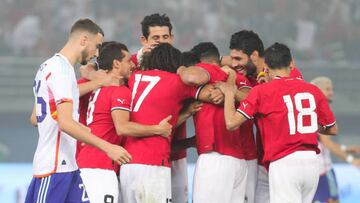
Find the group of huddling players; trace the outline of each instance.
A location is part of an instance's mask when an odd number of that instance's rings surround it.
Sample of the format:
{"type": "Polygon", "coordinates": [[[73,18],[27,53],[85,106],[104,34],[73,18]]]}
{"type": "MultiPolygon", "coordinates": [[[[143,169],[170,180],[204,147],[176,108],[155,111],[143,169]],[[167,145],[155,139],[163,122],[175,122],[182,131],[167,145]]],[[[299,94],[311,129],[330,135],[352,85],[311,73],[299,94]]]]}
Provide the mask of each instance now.
{"type": "Polygon", "coordinates": [[[26,202],[78,202],[113,203],[117,202],[132,203],[184,203],[188,201],[186,148],[195,147],[199,155],[196,165],[193,183],[193,203],[243,202],[254,203],[312,202],[318,185],[320,171],[318,159],[318,133],[332,135],[337,134],[337,125],[327,99],[319,88],[303,80],[302,75],[295,66],[289,49],[285,44],[275,43],[266,49],[258,35],[254,31],[242,30],[233,34],[229,41],[229,53],[221,56],[216,46],[209,41],[196,44],[190,51],[182,52],[173,46],[174,38],[170,21],[166,15],[152,14],[143,18],[141,42],[143,47],[132,56],[124,43],[103,40],[105,35],[99,26],[89,19],[80,19],[71,28],[69,39],[62,50],[41,65],[34,82],[35,105],[31,120],[39,128],[39,141],[34,159],[34,177],[28,191],[26,202]],[[186,136],[186,119],[193,116],[195,136],[186,136]],[[73,68],[76,63],[81,63],[81,78],[77,84],[73,68]]]}

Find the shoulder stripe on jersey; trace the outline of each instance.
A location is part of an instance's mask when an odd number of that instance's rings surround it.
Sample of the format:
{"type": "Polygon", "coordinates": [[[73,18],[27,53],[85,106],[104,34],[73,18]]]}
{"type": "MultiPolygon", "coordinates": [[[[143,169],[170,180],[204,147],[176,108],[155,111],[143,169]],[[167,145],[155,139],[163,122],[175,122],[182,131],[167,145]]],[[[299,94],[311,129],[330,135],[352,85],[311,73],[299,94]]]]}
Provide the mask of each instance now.
{"type": "Polygon", "coordinates": [[[130,113],[130,109],[129,108],[119,107],[114,107],[110,110],[112,111],[117,110],[122,110],[129,111],[130,113]]]}
{"type": "Polygon", "coordinates": [[[45,78],[47,81],[48,79],[51,75],[51,71],[45,78]]]}
{"type": "Polygon", "coordinates": [[[243,115],[246,119],[251,120],[249,119],[253,119],[254,118],[247,115],[247,114],[239,109],[237,109],[237,113],[238,112],[243,115]]]}
{"type": "Polygon", "coordinates": [[[334,125],[335,125],[336,121],[333,121],[335,122],[325,125],[325,127],[330,127],[334,125]]]}
{"type": "Polygon", "coordinates": [[[196,92],[195,97],[196,100],[198,100],[198,98],[202,89],[203,89],[205,85],[201,85],[203,86],[200,86],[196,92]]]}

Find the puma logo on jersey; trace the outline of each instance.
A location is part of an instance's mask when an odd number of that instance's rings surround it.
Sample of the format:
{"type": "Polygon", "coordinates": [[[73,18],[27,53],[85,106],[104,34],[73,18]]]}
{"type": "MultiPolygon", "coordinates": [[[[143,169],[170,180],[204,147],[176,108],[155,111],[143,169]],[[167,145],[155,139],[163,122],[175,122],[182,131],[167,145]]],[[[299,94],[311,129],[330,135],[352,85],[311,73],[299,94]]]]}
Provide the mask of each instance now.
{"type": "Polygon", "coordinates": [[[246,82],[239,82],[240,85],[246,85],[246,82]]]}
{"type": "Polygon", "coordinates": [[[248,103],[244,103],[244,101],[242,104],[245,109],[248,105],[248,103]]]}
{"type": "Polygon", "coordinates": [[[125,100],[126,99],[117,99],[117,101],[118,101],[122,104],[124,104],[125,100]]]}

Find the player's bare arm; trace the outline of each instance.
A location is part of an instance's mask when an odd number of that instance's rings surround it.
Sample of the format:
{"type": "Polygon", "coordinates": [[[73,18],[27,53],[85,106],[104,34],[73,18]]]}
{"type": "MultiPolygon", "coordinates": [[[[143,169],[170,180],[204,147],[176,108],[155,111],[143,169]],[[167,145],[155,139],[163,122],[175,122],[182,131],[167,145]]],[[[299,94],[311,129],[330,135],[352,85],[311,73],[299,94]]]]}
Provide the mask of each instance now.
{"type": "Polygon", "coordinates": [[[350,154],[348,154],[346,150],[343,150],[341,145],[334,142],[330,136],[319,134],[319,136],[321,143],[335,155],[343,160],[348,161],[353,165],[356,167],[360,167],[360,160],[356,158],[350,154]]]}
{"type": "Polygon", "coordinates": [[[138,137],[144,137],[149,136],[160,135],[164,137],[168,137],[171,133],[172,129],[172,125],[168,122],[171,120],[172,116],[169,116],[160,121],[158,125],[145,125],[130,121],[130,114],[128,111],[122,110],[113,110],[111,113],[112,117],[116,130],[117,134],[120,135],[138,137]]]}
{"type": "Polygon", "coordinates": [[[36,105],[35,103],[30,117],[30,123],[35,127],[37,127],[36,111],[36,105]]]}
{"type": "Polygon", "coordinates": [[[185,139],[173,141],[171,147],[171,152],[174,153],[175,153],[182,150],[192,147],[196,147],[196,139],[195,135],[193,136],[185,139]]]}
{"type": "Polygon", "coordinates": [[[199,86],[207,83],[210,79],[210,77],[207,71],[199,67],[195,66],[185,67],[186,66],[182,66],[178,68],[177,73],[178,74],[179,74],[181,79],[184,83],[188,85],[199,86]]]}
{"type": "Polygon", "coordinates": [[[330,126],[326,127],[328,126],[319,126],[318,131],[319,133],[327,135],[336,135],[338,132],[338,126],[336,122],[334,125],[330,126]]]}
{"type": "Polygon", "coordinates": [[[91,133],[83,127],[72,118],[72,114],[73,104],[70,102],[65,102],[58,105],[57,104],[58,122],[60,130],[64,132],[78,140],[96,147],[103,151],[113,160],[120,164],[128,163],[131,159],[131,155],[127,151],[121,147],[107,142],[96,136],[91,133]]]}
{"type": "Polygon", "coordinates": [[[235,96],[237,89],[234,83],[229,81],[227,82],[221,82],[217,83],[217,87],[223,92],[225,96],[224,107],[225,122],[228,130],[234,130],[238,128],[241,124],[247,120],[246,117],[239,113],[237,113],[235,106],[235,96]]]}
{"type": "Polygon", "coordinates": [[[201,110],[202,104],[200,101],[195,101],[190,104],[184,110],[180,112],[176,126],[177,127],[187,120],[187,119],[193,115],[197,112],[201,110]]]}
{"type": "Polygon", "coordinates": [[[111,74],[106,73],[106,71],[101,70],[95,71],[94,71],[93,75],[92,73],[89,82],[82,83],[78,85],[80,94],[80,97],[98,88],[108,86],[119,81],[121,79],[120,77],[110,73],[111,74]]]}

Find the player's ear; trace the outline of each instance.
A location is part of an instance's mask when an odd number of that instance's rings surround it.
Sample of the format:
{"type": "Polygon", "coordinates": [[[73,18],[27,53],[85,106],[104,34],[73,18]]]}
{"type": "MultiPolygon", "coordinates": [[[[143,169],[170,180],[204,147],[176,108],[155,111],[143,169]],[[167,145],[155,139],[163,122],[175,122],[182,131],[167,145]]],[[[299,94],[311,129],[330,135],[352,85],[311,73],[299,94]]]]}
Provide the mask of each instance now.
{"type": "Polygon", "coordinates": [[[119,60],[115,59],[113,61],[112,67],[113,65],[113,69],[117,69],[121,67],[121,62],[119,60]]]}
{"type": "Polygon", "coordinates": [[[87,43],[89,39],[87,35],[81,35],[80,38],[80,45],[82,46],[86,46],[87,43]]]}
{"type": "Polygon", "coordinates": [[[292,68],[295,67],[295,60],[293,58],[290,63],[290,67],[292,68]]]}
{"type": "Polygon", "coordinates": [[[252,52],[250,56],[251,60],[253,60],[253,61],[257,59],[259,56],[258,50],[257,52],[256,50],[252,52]]]}
{"type": "Polygon", "coordinates": [[[146,40],[145,36],[141,36],[140,39],[140,41],[143,46],[147,45],[147,38],[146,40]]]}

